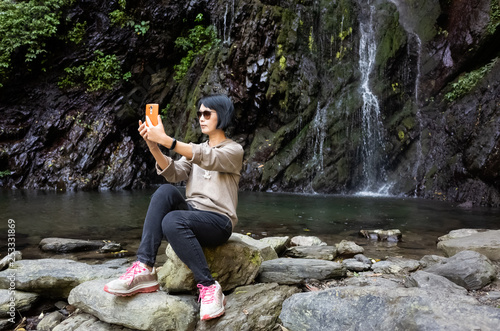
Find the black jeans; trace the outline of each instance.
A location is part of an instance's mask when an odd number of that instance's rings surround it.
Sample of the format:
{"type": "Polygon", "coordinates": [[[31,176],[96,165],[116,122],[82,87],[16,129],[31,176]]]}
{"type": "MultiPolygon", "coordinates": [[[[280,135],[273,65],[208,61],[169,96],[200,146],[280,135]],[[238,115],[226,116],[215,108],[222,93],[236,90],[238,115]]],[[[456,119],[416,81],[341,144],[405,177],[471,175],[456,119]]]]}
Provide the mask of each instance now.
{"type": "Polygon", "coordinates": [[[229,238],[232,232],[232,223],[228,217],[220,213],[198,210],[189,205],[177,188],[169,184],[163,184],[152,196],[145,220],[141,242],[137,253],[137,257],[139,261],[149,266],[154,266],[156,255],[162,239],[166,239],[182,262],[186,264],[193,273],[197,283],[207,286],[215,283],[208,266],[201,246],[216,246],[225,243],[229,238]]]}

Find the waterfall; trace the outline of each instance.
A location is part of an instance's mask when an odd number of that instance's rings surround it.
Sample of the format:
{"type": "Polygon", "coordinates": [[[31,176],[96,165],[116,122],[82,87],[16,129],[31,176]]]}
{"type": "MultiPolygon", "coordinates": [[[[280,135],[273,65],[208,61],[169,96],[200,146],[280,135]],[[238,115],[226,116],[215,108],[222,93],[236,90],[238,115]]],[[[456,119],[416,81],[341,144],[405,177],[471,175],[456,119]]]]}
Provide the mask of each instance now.
{"type": "Polygon", "coordinates": [[[386,194],[390,187],[386,182],[386,175],[383,163],[383,125],[381,119],[379,103],[377,98],[373,93],[370,87],[370,75],[374,68],[377,47],[376,43],[373,19],[373,15],[375,10],[374,6],[370,6],[369,18],[368,22],[361,22],[360,27],[359,66],[361,74],[361,84],[360,91],[363,99],[362,114],[362,153],[363,179],[362,183],[363,189],[359,194],[386,194]]]}
{"type": "Polygon", "coordinates": [[[327,111],[329,104],[321,108],[318,101],[317,110],[313,121],[313,125],[315,136],[315,140],[313,148],[314,152],[313,162],[318,165],[316,171],[323,172],[324,168],[324,154],[323,150],[327,132],[327,111]]]}
{"type": "Polygon", "coordinates": [[[223,20],[223,27],[224,25],[223,32],[223,43],[226,44],[230,44],[231,42],[231,34],[232,26],[231,22],[234,18],[235,2],[235,0],[231,0],[231,8],[230,21],[228,22],[229,5],[226,1],[226,6],[224,15],[223,20]]]}

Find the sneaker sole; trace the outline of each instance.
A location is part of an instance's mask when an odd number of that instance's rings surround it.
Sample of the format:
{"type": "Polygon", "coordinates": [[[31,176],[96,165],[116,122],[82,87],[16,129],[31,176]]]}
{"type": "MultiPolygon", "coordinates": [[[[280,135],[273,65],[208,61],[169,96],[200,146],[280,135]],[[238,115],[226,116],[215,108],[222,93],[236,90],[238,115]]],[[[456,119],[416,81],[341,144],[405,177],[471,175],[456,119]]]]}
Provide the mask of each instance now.
{"type": "Polygon", "coordinates": [[[222,316],[225,312],[226,299],[224,295],[223,301],[223,305],[221,310],[211,315],[208,315],[208,314],[201,317],[201,320],[204,321],[216,318],[222,316]]]}
{"type": "Polygon", "coordinates": [[[105,285],[104,290],[106,292],[114,295],[121,296],[131,296],[140,293],[148,293],[157,291],[160,287],[159,283],[151,286],[150,285],[146,285],[145,287],[137,287],[137,286],[133,288],[128,291],[122,291],[124,292],[118,291],[110,290],[107,285],[105,285]]]}

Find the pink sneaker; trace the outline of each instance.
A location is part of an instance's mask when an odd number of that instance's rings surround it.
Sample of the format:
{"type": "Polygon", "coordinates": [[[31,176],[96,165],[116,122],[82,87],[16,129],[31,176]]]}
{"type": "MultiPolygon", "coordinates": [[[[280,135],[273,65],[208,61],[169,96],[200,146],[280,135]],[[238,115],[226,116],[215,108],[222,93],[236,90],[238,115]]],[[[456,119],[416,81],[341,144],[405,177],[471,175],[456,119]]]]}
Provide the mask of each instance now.
{"type": "Polygon", "coordinates": [[[224,307],[225,303],[225,297],[222,291],[220,284],[216,281],[212,286],[206,287],[200,284],[196,285],[200,290],[199,301],[201,301],[200,314],[200,320],[207,320],[215,318],[223,315],[225,311],[224,307]]]}
{"type": "Polygon", "coordinates": [[[104,291],[119,296],[130,296],[139,293],[144,292],[144,293],[157,291],[159,289],[159,285],[155,268],[150,272],[141,262],[137,261],[118,279],[108,282],[104,287],[104,291]]]}

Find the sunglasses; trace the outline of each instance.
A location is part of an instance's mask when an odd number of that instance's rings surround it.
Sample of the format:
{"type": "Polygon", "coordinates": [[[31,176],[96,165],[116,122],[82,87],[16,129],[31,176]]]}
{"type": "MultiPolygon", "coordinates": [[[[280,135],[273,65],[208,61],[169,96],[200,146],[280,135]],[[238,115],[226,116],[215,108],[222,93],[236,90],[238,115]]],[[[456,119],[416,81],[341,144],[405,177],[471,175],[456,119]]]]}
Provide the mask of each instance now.
{"type": "Polygon", "coordinates": [[[202,115],[203,116],[205,120],[209,120],[211,118],[211,114],[214,113],[216,113],[216,111],[210,111],[207,110],[203,111],[197,111],[197,115],[200,120],[202,115]]]}

